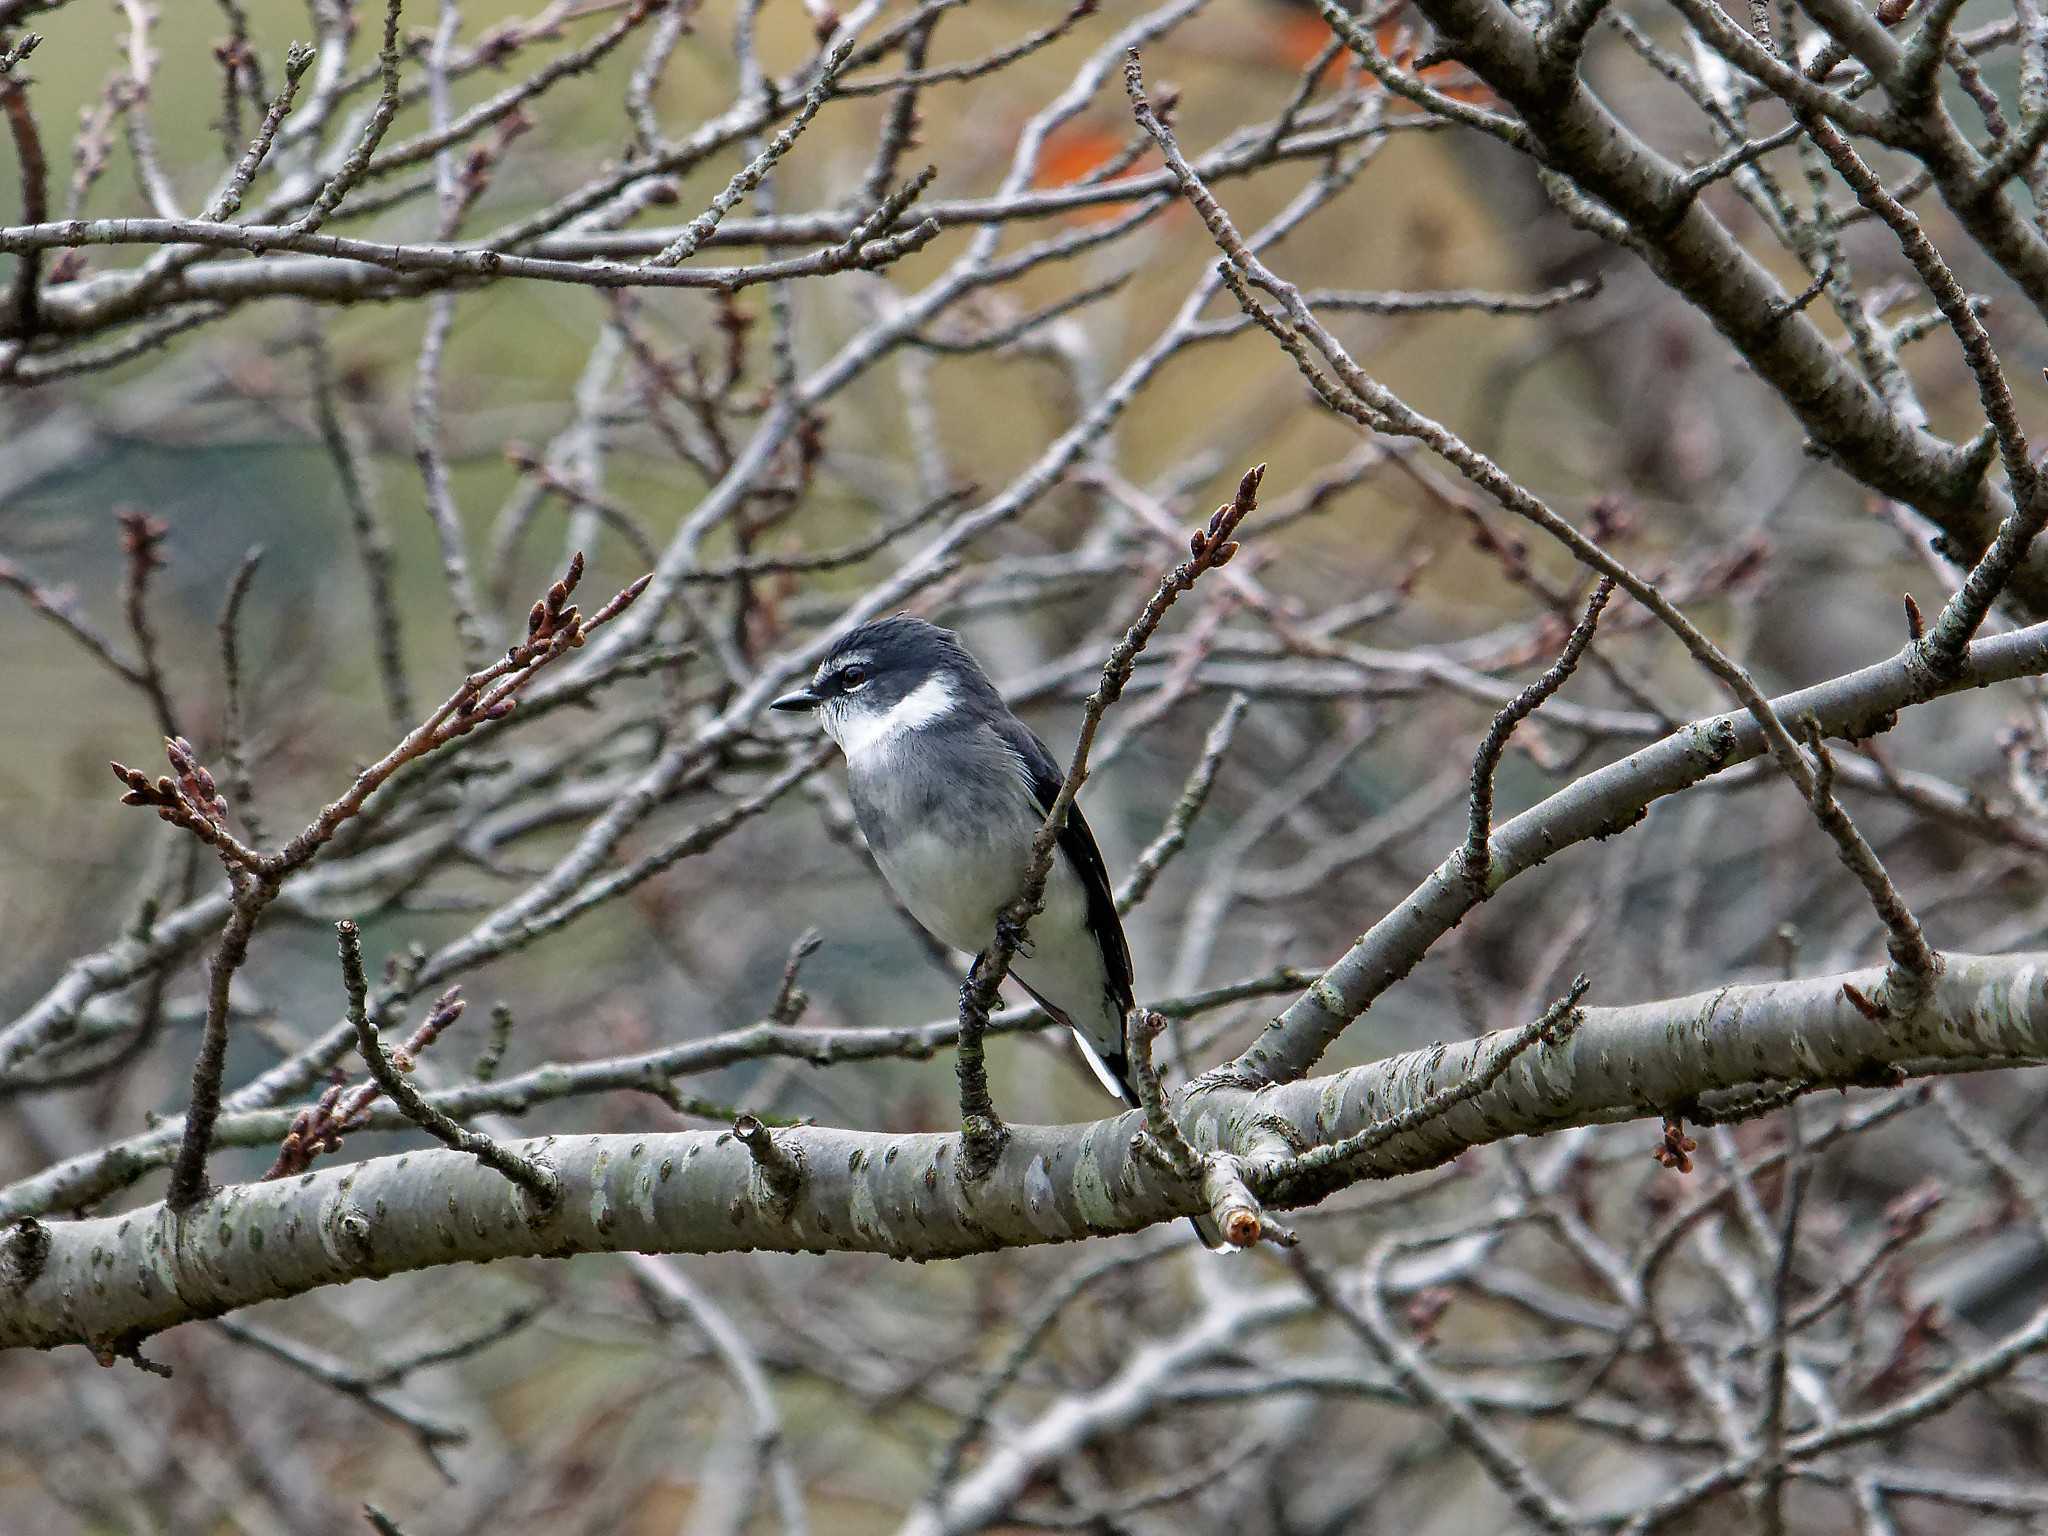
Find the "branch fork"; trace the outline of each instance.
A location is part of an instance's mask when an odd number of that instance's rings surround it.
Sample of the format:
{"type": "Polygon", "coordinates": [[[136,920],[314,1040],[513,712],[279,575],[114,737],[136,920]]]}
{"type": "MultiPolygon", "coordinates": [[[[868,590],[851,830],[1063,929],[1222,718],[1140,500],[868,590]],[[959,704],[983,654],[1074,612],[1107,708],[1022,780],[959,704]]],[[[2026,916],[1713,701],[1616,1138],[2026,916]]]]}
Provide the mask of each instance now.
{"type": "Polygon", "coordinates": [[[1248,1160],[1228,1150],[1197,1151],[1174,1116],[1153,1060],[1152,1044],[1168,1023],[1162,1014],[1147,1010],[1133,1010],[1127,1018],[1125,1032],[1131,1071],[1146,1125],[1132,1136],[1132,1151],[1164,1174],[1199,1193],[1215,1233],[1233,1248],[1246,1249],[1264,1240],[1290,1247],[1296,1240],[1291,1230],[1274,1219],[1252,1189],[1248,1160]]]}
{"type": "Polygon", "coordinates": [[[429,1104],[408,1076],[415,1064],[408,1052],[391,1053],[381,1042],[379,1027],[370,1017],[367,1003],[368,983],[363,963],[360,930],[352,920],[342,919],[337,925],[341,965],[348,1002],[348,1018],[354,1029],[359,1050],[376,1084],[411,1121],[451,1149],[467,1153],[505,1177],[532,1199],[542,1215],[554,1207],[560,1197],[560,1179],[542,1160],[515,1153],[484,1134],[463,1127],[450,1116],[429,1104]]]}

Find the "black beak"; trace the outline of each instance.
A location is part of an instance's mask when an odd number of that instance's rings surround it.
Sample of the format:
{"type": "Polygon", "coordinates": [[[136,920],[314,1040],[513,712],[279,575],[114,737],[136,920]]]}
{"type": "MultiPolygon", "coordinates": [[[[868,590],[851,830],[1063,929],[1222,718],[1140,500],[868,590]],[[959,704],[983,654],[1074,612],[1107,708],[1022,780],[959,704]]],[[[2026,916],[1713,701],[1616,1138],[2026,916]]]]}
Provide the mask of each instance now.
{"type": "Polygon", "coordinates": [[[803,688],[773,700],[770,706],[774,710],[786,712],[808,712],[817,709],[823,701],[821,697],[807,688],[803,688]]]}

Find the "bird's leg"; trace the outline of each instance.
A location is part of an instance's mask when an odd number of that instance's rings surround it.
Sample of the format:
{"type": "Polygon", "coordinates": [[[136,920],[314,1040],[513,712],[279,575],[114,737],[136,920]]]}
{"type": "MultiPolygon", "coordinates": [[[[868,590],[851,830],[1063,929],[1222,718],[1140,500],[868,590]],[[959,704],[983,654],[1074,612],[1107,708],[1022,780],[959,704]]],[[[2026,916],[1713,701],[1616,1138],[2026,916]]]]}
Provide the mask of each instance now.
{"type": "MultiPolygon", "coordinates": [[[[1007,910],[998,916],[996,928],[996,941],[1008,949],[1013,956],[1029,957],[1033,954],[1024,922],[1012,918],[1007,910]]],[[[982,957],[977,955],[976,963],[978,967],[982,957]]]]}
{"type": "Polygon", "coordinates": [[[987,1014],[993,1007],[999,995],[999,991],[991,990],[984,999],[982,992],[984,971],[988,958],[988,951],[983,951],[974,956],[959,988],[958,999],[962,1019],[966,1020],[971,1014],[978,1018],[981,1024],[985,1025],[987,1014]]]}

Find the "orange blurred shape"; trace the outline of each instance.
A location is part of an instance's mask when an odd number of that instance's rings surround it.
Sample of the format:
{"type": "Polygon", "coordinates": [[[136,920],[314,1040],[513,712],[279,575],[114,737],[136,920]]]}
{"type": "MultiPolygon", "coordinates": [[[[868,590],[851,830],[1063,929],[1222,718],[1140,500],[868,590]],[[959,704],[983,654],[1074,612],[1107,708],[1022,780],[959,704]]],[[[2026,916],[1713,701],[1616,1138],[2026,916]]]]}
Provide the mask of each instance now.
{"type": "MultiPolygon", "coordinates": [[[[1271,50],[1276,60],[1297,71],[1306,69],[1332,40],[1332,30],[1318,14],[1290,5],[1286,16],[1271,27],[1271,50]]],[[[1325,70],[1325,80],[1342,71],[1344,57],[1341,53],[1325,70]]]]}
{"type": "MultiPolygon", "coordinates": [[[[1128,152],[1131,142],[1096,125],[1070,122],[1055,129],[1046,140],[1038,157],[1032,186],[1042,190],[1079,186],[1085,183],[1098,172],[1121,161],[1128,152]]],[[[1121,216],[1135,205],[1126,201],[1108,201],[1077,206],[1067,211],[1065,218],[1082,223],[1104,222],[1121,216]]],[[[1156,152],[1148,149],[1144,155],[1106,179],[1109,184],[1161,163],[1156,152]]]]}
{"type": "MultiPolygon", "coordinates": [[[[1309,67],[1333,38],[1332,30],[1314,10],[1288,2],[1285,16],[1269,24],[1271,54],[1276,61],[1298,72],[1309,67]]],[[[1412,73],[1423,30],[1403,4],[1374,24],[1374,41],[1378,52],[1397,66],[1412,73]]],[[[1492,91],[1455,60],[1427,65],[1418,76],[1444,96],[1473,105],[1494,105],[1499,101],[1492,91]]],[[[1321,82],[1332,84],[1353,61],[1348,50],[1341,50],[1326,68],[1321,82]]]]}

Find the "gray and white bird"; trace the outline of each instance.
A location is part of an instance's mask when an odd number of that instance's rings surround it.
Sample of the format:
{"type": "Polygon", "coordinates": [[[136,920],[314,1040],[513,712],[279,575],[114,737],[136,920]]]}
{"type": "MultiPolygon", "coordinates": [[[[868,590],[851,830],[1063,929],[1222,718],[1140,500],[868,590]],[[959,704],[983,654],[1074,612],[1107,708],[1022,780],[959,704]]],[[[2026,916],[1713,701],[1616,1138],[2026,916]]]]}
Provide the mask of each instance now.
{"type": "MultiPolygon", "coordinates": [[[[885,878],[920,926],[953,949],[979,955],[994,938],[998,913],[1021,889],[1032,842],[1064,780],[1064,771],[1043,742],[1014,714],[955,634],[915,617],[900,615],[853,628],[822,660],[809,686],[772,701],[776,710],[814,712],[845,756],[856,820],[885,878]]],[[[1132,963],[1104,860],[1078,804],[1069,809],[1048,880],[1043,911],[1031,921],[1010,973],[1058,1021],[1069,1026],[1104,1088],[1126,1103],[1137,1102],[1128,1077],[1123,1021],[1134,1003],[1132,963]]]]}

